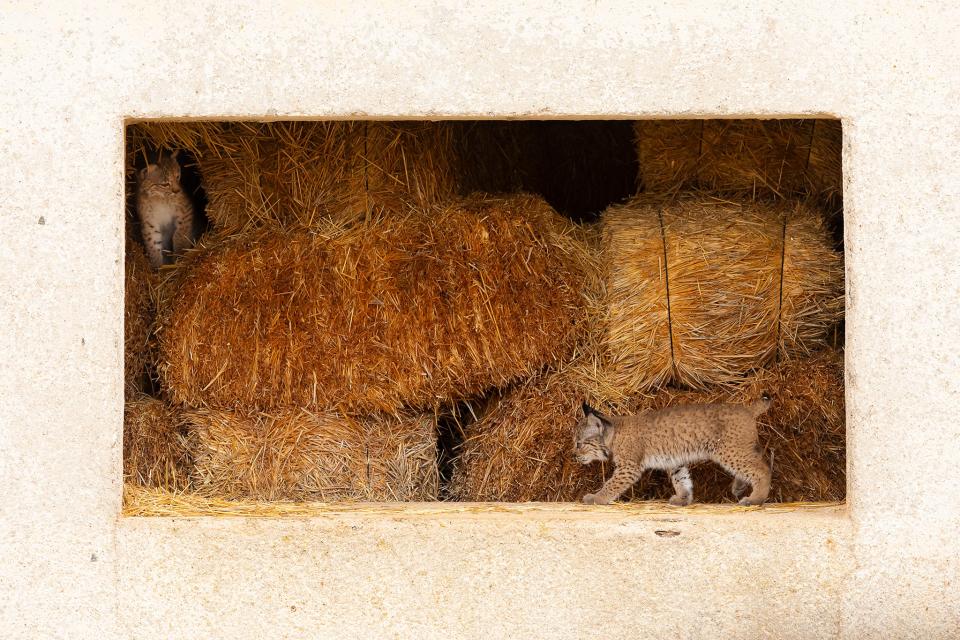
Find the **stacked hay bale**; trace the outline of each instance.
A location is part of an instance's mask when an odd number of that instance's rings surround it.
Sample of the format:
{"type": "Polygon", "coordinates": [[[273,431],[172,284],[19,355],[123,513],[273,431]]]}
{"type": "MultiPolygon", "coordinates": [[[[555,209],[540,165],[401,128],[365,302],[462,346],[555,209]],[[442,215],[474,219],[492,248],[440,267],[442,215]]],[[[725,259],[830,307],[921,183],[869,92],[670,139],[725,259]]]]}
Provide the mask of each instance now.
{"type": "MultiPolygon", "coordinates": [[[[209,203],[206,210],[214,231],[166,273],[159,297],[161,316],[180,320],[179,334],[166,323],[159,324],[161,374],[175,368],[189,381],[204,373],[191,371],[197,360],[170,367],[164,349],[174,335],[197,338],[199,350],[234,330],[226,350],[263,377],[244,381],[254,388],[277,376],[256,398],[216,386],[209,390],[168,385],[169,375],[160,379],[164,401],[129,404],[129,425],[153,425],[160,406],[180,417],[167,423],[167,436],[184,435],[193,470],[188,479],[193,490],[235,498],[360,499],[436,499],[436,427],[432,413],[413,415],[394,397],[381,399],[375,384],[394,369],[406,367],[407,381],[427,375],[402,363],[392,367],[381,346],[397,340],[432,339],[430,318],[420,318],[416,307],[404,306],[404,298],[425,274],[441,284],[431,293],[443,297],[456,273],[443,273],[419,253],[414,239],[403,245],[399,221],[440,202],[450,202],[456,191],[456,159],[448,127],[439,124],[359,122],[208,123],[165,122],[136,125],[128,133],[128,164],[160,147],[187,150],[195,159],[209,203]],[[311,372],[328,384],[321,389],[291,375],[298,357],[316,346],[309,341],[321,334],[329,347],[342,340],[347,349],[327,353],[333,360],[313,359],[311,372]],[[189,290],[205,293],[193,302],[216,301],[211,307],[193,309],[212,331],[192,334],[181,297],[189,290]],[[352,386],[357,347],[379,355],[384,372],[366,369],[360,389],[352,386]],[[319,406],[349,406],[354,415],[315,410],[319,406]],[[367,278],[366,268],[375,265],[400,265],[394,270],[373,269],[381,278],[367,278]],[[337,396],[358,398],[370,394],[365,402],[338,402],[337,396]],[[397,323],[388,326],[387,316],[402,308],[397,323]],[[295,315],[310,306],[311,294],[316,315],[295,315]],[[289,391],[264,402],[281,385],[289,391]],[[302,402],[317,393],[325,394],[319,402],[302,402]],[[396,418],[371,413],[387,408],[396,418]],[[337,250],[324,250],[328,239],[337,250]]],[[[457,290],[452,303],[484,303],[483,282],[457,290]]],[[[458,342],[447,335],[444,359],[479,359],[476,352],[461,353],[458,342]]],[[[165,465],[164,452],[144,445],[141,453],[157,455],[156,465],[165,465]]],[[[538,347],[530,341],[521,347],[517,361],[538,347]]],[[[486,349],[482,338],[466,348],[486,349]]],[[[184,343],[182,353],[190,360],[192,346],[184,343]]]]}
{"type": "Polygon", "coordinates": [[[810,193],[832,197],[840,193],[842,181],[839,152],[841,130],[839,121],[807,120],[689,120],[637,121],[634,130],[640,170],[640,181],[646,193],[671,193],[693,188],[716,194],[745,193],[755,197],[784,197],[810,193]]]}
{"type": "MultiPolygon", "coordinates": [[[[830,129],[781,122],[783,129],[760,125],[766,143],[751,142],[758,125],[679,123],[678,128],[697,126],[696,146],[680,133],[665,143],[644,168],[653,122],[636,125],[645,185],[671,197],[645,195],[606,212],[600,229],[586,230],[561,218],[541,199],[529,196],[463,196],[462,147],[453,142],[454,126],[429,123],[163,123],[138,126],[130,137],[132,150],[147,145],[184,148],[193,154],[201,171],[214,231],[164,275],[158,298],[157,365],[164,398],[129,403],[124,446],[127,476],[143,484],[195,491],[209,497],[265,500],[430,500],[438,498],[437,414],[456,400],[486,398],[457,455],[449,494],[460,500],[572,500],[599,486],[609,469],[580,467],[572,457],[572,429],[584,398],[618,413],[687,402],[752,400],[761,389],[778,395],[774,408],[761,419],[762,440],[774,454],[775,500],[842,498],[843,415],[842,353],[823,349],[830,326],[842,315],[842,264],[816,214],[805,204],[753,200],[754,194],[835,193],[832,151],[815,152],[839,140],[830,129]],[[677,193],[691,186],[724,194],[724,199],[677,193]],[[602,249],[589,249],[594,236],[602,236],[602,249]],[[608,270],[600,279],[598,253],[608,270]],[[807,154],[796,151],[805,133],[807,154]]],[[[695,470],[698,500],[728,499],[729,479],[709,467],[695,470]]],[[[494,162],[487,167],[507,191],[522,182],[507,164],[494,162]]],[[[636,488],[637,497],[664,497],[666,483],[647,481],[636,488]]],[[[524,155],[508,145],[501,156],[524,155]]]]}
{"type": "Polygon", "coordinates": [[[641,196],[626,204],[612,207],[604,214],[604,260],[607,267],[605,345],[611,384],[627,395],[648,391],[668,383],[700,389],[713,385],[738,383],[744,375],[769,363],[777,353],[787,358],[806,353],[821,343],[843,313],[843,258],[835,251],[818,212],[802,203],[732,201],[697,194],[674,198],[641,196]]]}
{"type": "Polygon", "coordinates": [[[194,456],[193,486],[198,494],[226,499],[301,500],[429,501],[437,498],[439,480],[436,459],[437,420],[431,415],[411,413],[397,417],[377,415],[360,419],[332,413],[312,413],[301,409],[263,413],[199,410],[188,412],[185,417],[190,429],[190,448],[194,456]]]}
{"type": "MultiPolygon", "coordinates": [[[[444,172],[430,167],[445,151],[411,153],[410,126],[391,138],[386,128],[370,122],[369,140],[394,149],[409,175],[401,190],[369,171],[362,188],[343,173],[332,179],[321,169],[272,169],[260,152],[267,142],[251,136],[233,157],[246,156],[257,169],[234,180],[277,200],[277,206],[254,206],[244,189],[213,186],[222,178],[208,154],[234,132],[212,128],[197,148],[216,231],[170,269],[161,288],[157,340],[160,383],[171,406],[181,407],[192,465],[191,488],[201,494],[235,499],[360,500],[431,500],[438,496],[436,410],[443,404],[521,379],[565,357],[585,329],[583,279],[594,263],[576,229],[538,198],[528,196],[447,198],[444,172]],[[303,207],[308,175],[337,183],[341,195],[326,193],[322,184],[309,193],[314,209],[303,207]],[[243,195],[228,205],[229,193],[243,195]]],[[[272,134],[263,137],[287,149],[304,149],[306,144],[272,134]]],[[[313,142],[330,139],[314,132],[303,137],[313,142]]],[[[365,162],[381,158],[368,147],[365,162]]]]}
{"type": "MultiPolygon", "coordinates": [[[[581,400],[588,399],[614,413],[628,413],[684,403],[748,402],[765,390],[776,395],[774,407],[760,419],[761,440],[774,460],[774,501],[839,500],[845,496],[844,461],[843,351],[827,344],[843,314],[843,265],[818,205],[835,206],[840,193],[839,122],[801,121],[643,121],[634,126],[644,194],[625,204],[608,208],[602,219],[604,282],[597,295],[593,355],[564,369],[544,374],[497,397],[467,430],[455,468],[451,493],[462,500],[573,500],[599,487],[608,468],[579,468],[572,459],[573,433],[581,400]],[[786,196],[811,196],[813,200],[788,200],[786,196]]],[[[700,501],[730,501],[728,476],[709,463],[694,469],[695,494],[700,501]]],[[[634,498],[668,498],[670,484],[654,474],[636,485],[634,498]]]]}
{"type": "Polygon", "coordinates": [[[542,200],[528,196],[501,198],[477,196],[450,203],[344,226],[292,230],[264,229],[238,235],[200,253],[168,283],[160,324],[160,375],[175,403],[221,408],[248,407],[263,410],[294,407],[352,412],[395,411],[404,406],[431,407],[450,398],[470,397],[529,375],[566,357],[584,329],[584,276],[593,259],[576,234],[576,227],[553,212],[542,200]]]}

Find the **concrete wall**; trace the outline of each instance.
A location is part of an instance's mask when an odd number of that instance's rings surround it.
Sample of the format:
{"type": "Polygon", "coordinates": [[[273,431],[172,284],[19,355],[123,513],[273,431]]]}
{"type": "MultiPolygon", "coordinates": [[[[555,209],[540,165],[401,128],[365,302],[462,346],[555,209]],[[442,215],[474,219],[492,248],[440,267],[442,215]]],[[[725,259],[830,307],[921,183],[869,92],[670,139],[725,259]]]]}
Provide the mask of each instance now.
{"type": "Polygon", "coordinates": [[[960,633],[960,378],[958,289],[960,104],[960,14],[946,2],[752,3],[471,2],[183,3],[158,0],[142,3],[20,3],[0,8],[0,636],[4,638],[505,637],[957,637],[960,633]],[[822,511],[660,515],[622,509],[572,513],[562,508],[482,514],[437,509],[409,515],[342,514],[303,520],[120,519],[122,382],[122,127],[125,118],[165,116],[444,117],[695,116],[840,115],[845,123],[849,473],[848,508],[822,511]]]}

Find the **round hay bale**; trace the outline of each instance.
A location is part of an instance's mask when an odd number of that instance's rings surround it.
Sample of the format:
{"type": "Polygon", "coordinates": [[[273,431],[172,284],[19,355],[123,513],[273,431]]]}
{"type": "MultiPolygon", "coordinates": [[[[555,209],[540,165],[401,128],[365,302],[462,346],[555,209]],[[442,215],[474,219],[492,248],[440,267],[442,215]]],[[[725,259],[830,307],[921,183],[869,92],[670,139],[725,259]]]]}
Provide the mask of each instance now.
{"type": "Polygon", "coordinates": [[[193,488],[200,495],[233,499],[348,501],[431,501],[437,499],[438,481],[436,441],[437,435],[436,419],[431,415],[410,415],[399,417],[350,418],[330,413],[313,414],[299,410],[262,414],[244,414],[221,411],[197,410],[185,413],[190,431],[190,447],[194,459],[193,488]]]}
{"type": "Polygon", "coordinates": [[[450,124],[423,122],[338,121],[310,122],[289,121],[268,123],[246,122],[145,123],[135,126],[133,134],[145,144],[186,149],[195,155],[208,201],[206,214],[217,231],[228,231],[259,224],[310,225],[325,217],[350,218],[385,209],[392,210],[426,206],[449,199],[457,193],[458,157],[450,124]]]}
{"type": "Polygon", "coordinates": [[[611,385],[627,396],[672,383],[703,389],[708,385],[737,383],[747,372],[769,363],[777,353],[789,357],[807,352],[822,343],[830,328],[843,317],[843,268],[841,255],[834,250],[819,215],[811,207],[795,202],[738,202],[695,195],[678,199],[658,199],[647,196],[610,208],[604,215],[604,259],[606,266],[605,370],[611,385]]]}
{"type": "Polygon", "coordinates": [[[635,138],[640,167],[640,181],[647,193],[672,193],[684,188],[696,188],[716,193],[748,193],[758,196],[786,196],[802,193],[807,185],[807,168],[814,128],[814,120],[755,119],[711,120],[636,121],[635,138]]]}
{"type": "Polygon", "coordinates": [[[175,491],[187,489],[191,463],[185,440],[185,425],[181,411],[155,398],[142,394],[131,397],[126,401],[124,410],[123,465],[125,481],[146,487],[157,487],[175,491]]]}
{"type": "MultiPolygon", "coordinates": [[[[581,415],[581,401],[596,402],[589,391],[590,383],[568,371],[544,374],[510,390],[494,400],[465,431],[465,439],[454,462],[451,495],[461,501],[578,501],[585,492],[596,492],[612,469],[598,464],[582,467],[573,458],[574,427],[581,415]]],[[[688,403],[749,402],[766,392],[775,396],[772,408],[758,419],[759,438],[765,457],[773,462],[772,502],[837,501],[845,499],[845,426],[843,352],[829,348],[809,356],[785,362],[760,371],[736,388],[717,388],[703,392],[664,388],[652,396],[641,396],[615,406],[598,402],[609,414],[625,414],[688,403]]],[[[695,502],[734,502],[730,489],[731,477],[715,464],[702,462],[692,468],[695,502]]],[[[673,492],[668,478],[660,471],[647,471],[624,500],[668,499],[673,492]]]]}
{"type": "Polygon", "coordinates": [[[159,331],[160,372],[166,388],[178,404],[215,407],[340,409],[348,413],[391,412],[403,406],[433,406],[453,398],[471,397],[528,375],[567,356],[585,328],[584,284],[596,264],[575,226],[559,216],[540,199],[530,196],[500,198],[476,196],[444,206],[390,215],[352,225],[310,230],[257,229],[194,254],[191,268],[177,270],[166,291],[159,331]]]}
{"type": "Polygon", "coordinates": [[[146,257],[141,244],[131,239],[128,234],[125,253],[124,326],[124,366],[125,396],[129,398],[144,390],[146,367],[149,360],[150,350],[149,346],[154,309],[152,297],[152,292],[156,284],[156,276],[146,257]]]}

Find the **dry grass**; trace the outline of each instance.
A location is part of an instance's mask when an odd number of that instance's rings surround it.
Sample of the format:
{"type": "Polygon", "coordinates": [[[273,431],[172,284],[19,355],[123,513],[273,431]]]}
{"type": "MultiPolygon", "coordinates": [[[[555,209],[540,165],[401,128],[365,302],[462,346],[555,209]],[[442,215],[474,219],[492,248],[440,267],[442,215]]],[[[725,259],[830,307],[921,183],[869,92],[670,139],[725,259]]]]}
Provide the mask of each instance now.
{"type": "Polygon", "coordinates": [[[454,144],[452,126],[443,123],[336,121],[312,122],[155,122],[131,126],[131,154],[143,153],[144,148],[158,146],[184,149],[195,155],[209,202],[206,214],[218,232],[233,232],[243,227],[268,224],[308,226],[329,215],[339,219],[362,217],[378,211],[425,207],[451,198],[457,191],[459,157],[454,144]]]}
{"type": "MultiPolygon", "coordinates": [[[[606,470],[600,465],[582,467],[573,460],[573,429],[580,415],[580,404],[585,398],[612,413],[633,412],[685,403],[744,402],[755,400],[764,391],[775,394],[774,406],[759,419],[760,442],[775,468],[771,501],[839,501],[845,498],[845,419],[842,351],[827,350],[805,358],[785,362],[756,373],[736,388],[717,388],[707,392],[683,391],[667,387],[650,396],[641,396],[617,404],[598,403],[592,381],[578,376],[571,370],[548,373],[517,386],[492,401],[476,422],[466,427],[465,440],[455,462],[451,493],[457,500],[538,501],[573,501],[601,487],[606,470]]],[[[701,464],[693,469],[695,498],[701,502],[730,502],[730,477],[714,464],[701,464]]],[[[628,497],[635,499],[666,499],[672,494],[668,479],[659,472],[647,472],[628,497]]]]}
{"type": "MultiPolygon", "coordinates": [[[[821,144],[816,129],[828,121],[735,119],[731,120],[688,120],[638,121],[635,126],[635,137],[640,166],[640,180],[647,193],[673,193],[686,188],[695,188],[719,194],[746,193],[761,197],[772,196],[782,197],[806,193],[816,177],[823,174],[824,164],[839,163],[839,147],[833,148],[821,144]],[[814,139],[822,153],[815,161],[812,151],[814,139]]],[[[825,125],[824,130],[839,131],[838,123],[825,125]]]]}
{"type": "Polygon", "coordinates": [[[140,243],[132,239],[128,232],[126,241],[125,262],[124,317],[124,363],[125,395],[129,398],[143,391],[147,364],[150,357],[150,339],[154,308],[151,292],[156,285],[156,276],[147,259],[140,243]]]}
{"type": "Polygon", "coordinates": [[[147,487],[157,487],[172,490],[182,490],[188,486],[191,465],[189,452],[186,443],[186,425],[181,411],[157,399],[144,395],[128,397],[125,405],[123,446],[124,456],[124,476],[127,482],[147,487]]]}
{"type": "Polygon", "coordinates": [[[452,499],[463,501],[495,501],[514,502],[575,500],[602,479],[602,470],[586,468],[578,464],[572,455],[573,424],[581,403],[587,395],[580,380],[570,369],[558,372],[547,372],[523,382],[491,399],[475,421],[465,428],[463,442],[456,453],[449,490],[452,499]]]}
{"type": "Polygon", "coordinates": [[[604,366],[608,387],[628,396],[672,383],[701,389],[713,384],[734,384],[752,370],[770,363],[774,356],[796,357],[823,343],[831,327],[843,317],[843,268],[841,255],[833,249],[818,213],[801,203],[730,201],[695,194],[677,199],[642,196],[624,205],[611,207],[604,215],[604,261],[607,266],[605,300],[604,366]]]}
{"type": "Polygon", "coordinates": [[[639,120],[634,123],[634,133],[639,165],[639,181],[642,188],[649,193],[668,193],[673,192],[695,181],[700,156],[702,131],[705,120],[639,120]]]}
{"type": "Polygon", "coordinates": [[[808,188],[811,194],[815,195],[823,201],[828,203],[837,209],[842,201],[842,128],[840,120],[815,120],[806,175],[809,184],[808,188]]]}
{"type": "Polygon", "coordinates": [[[342,410],[347,413],[392,412],[403,406],[434,406],[451,398],[470,397],[528,375],[567,356],[585,327],[583,282],[595,264],[575,226],[561,218],[537,197],[495,198],[476,196],[449,204],[326,229],[250,231],[193,254],[190,268],[178,268],[166,286],[159,335],[161,378],[175,402],[196,407],[273,409],[287,407],[342,410]]]}
{"type": "Polygon", "coordinates": [[[424,415],[407,415],[399,417],[374,416],[358,419],[332,414],[292,410],[270,414],[252,413],[247,415],[223,411],[193,410],[184,414],[190,433],[190,448],[194,462],[191,489],[200,495],[221,499],[364,501],[424,501],[437,499],[438,479],[436,444],[437,430],[435,417],[424,415]]]}
{"type": "Polygon", "coordinates": [[[566,517],[581,518],[588,514],[607,514],[615,517],[671,514],[675,516],[682,514],[711,516],[752,512],[772,514],[819,511],[830,513],[842,509],[841,503],[783,503],[758,507],[745,507],[734,505],[695,504],[684,508],[671,507],[662,502],[622,503],[601,507],[572,505],[479,503],[381,504],[231,500],[201,497],[195,494],[147,488],[125,483],[123,491],[123,515],[129,517],[161,517],[182,518],[205,517],[227,517],[300,518],[352,514],[377,517],[434,517],[447,518],[458,515],[501,514],[525,516],[566,517]]]}

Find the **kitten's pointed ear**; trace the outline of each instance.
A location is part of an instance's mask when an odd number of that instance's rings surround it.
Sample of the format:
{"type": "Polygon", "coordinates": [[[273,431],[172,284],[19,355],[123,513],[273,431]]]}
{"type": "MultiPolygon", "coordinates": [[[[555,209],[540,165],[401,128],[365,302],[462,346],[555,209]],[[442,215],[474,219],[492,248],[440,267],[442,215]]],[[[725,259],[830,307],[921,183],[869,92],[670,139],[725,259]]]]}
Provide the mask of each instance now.
{"type": "Polygon", "coordinates": [[[582,434],[585,439],[599,438],[603,436],[607,426],[609,426],[608,422],[595,413],[587,414],[586,423],[582,434]]]}
{"type": "Polygon", "coordinates": [[[588,416],[595,413],[594,409],[591,407],[586,402],[582,402],[582,409],[584,416],[588,416]]]}
{"type": "Polygon", "coordinates": [[[140,169],[137,173],[138,176],[140,180],[142,180],[146,177],[147,171],[147,167],[145,167],[140,169]]]}

